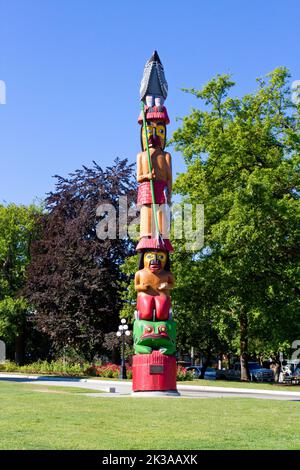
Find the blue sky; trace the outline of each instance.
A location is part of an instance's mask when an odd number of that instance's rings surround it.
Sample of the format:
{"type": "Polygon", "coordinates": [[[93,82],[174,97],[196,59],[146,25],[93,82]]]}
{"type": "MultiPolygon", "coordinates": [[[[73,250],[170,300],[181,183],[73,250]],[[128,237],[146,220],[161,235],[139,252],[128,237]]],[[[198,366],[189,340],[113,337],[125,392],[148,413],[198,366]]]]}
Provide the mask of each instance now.
{"type": "MultiPolygon", "coordinates": [[[[300,79],[299,57],[300,3],[296,0],[254,0],[241,2],[237,0],[198,0],[151,2],[135,0],[0,0],[1,21],[0,34],[0,79],[5,81],[7,89],[7,103],[0,106],[0,201],[28,204],[36,197],[43,198],[45,193],[53,189],[53,174],[66,175],[84,164],[89,166],[94,159],[104,167],[112,162],[115,157],[126,157],[133,163],[139,148],[139,129],[137,123],[139,108],[139,87],[144,65],[154,49],[157,49],[164,65],[170,92],[166,103],[172,123],[168,128],[169,136],[178,125],[174,117],[184,116],[197,102],[195,98],[181,91],[182,86],[200,88],[217,73],[231,73],[237,83],[235,94],[250,92],[256,88],[255,78],[283,65],[290,69],[293,80],[300,79]]],[[[177,153],[173,158],[174,174],[184,170],[183,158],[177,153]]]]}

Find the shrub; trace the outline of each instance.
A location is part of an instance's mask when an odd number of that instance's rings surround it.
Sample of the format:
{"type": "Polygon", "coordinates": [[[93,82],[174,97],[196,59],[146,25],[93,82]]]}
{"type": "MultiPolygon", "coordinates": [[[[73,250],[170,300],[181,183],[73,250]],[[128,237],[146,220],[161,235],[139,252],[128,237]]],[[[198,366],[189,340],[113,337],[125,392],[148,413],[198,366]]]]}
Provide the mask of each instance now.
{"type": "MultiPolygon", "coordinates": [[[[112,363],[108,363],[104,365],[74,363],[70,364],[66,363],[61,359],[49,362],[40,360],[31,364],[19,366],[13,362],[7,362],[3,364],[0,364],[0,371],[5,372],[17,372],[39,374],[43,374],[65,376],[81,376],[85,375],[90,376],[96,376],[104,378],[112,378],[117,379],[120,375],[120,366],[112,363]]],[[[193,380],[193,374],[181,366],[177,366],[177,381],[193,380]]],[[[127,378],[132,380],[132,366],[126,363],[127,378]]]]}
{"type": "Polygon", "coordinates": [[[84,375],[85,371],[89,364],[83,364],[79,363],[67,364],[61,359],[58,360],[49,362],[40,360],[31,364],[19,366],[13,362],[7,362],[0,365],[0,371],[7,372],[18,372],[25,373],[44,374],[66,376],[73,376],[84,375]]]}
{"type": "Polygon", "coordinates": [[[16,364],[13,362],[6,362],[2,364],[0,364],[0,371],[7,372],[12,372],[17,370],[18,368],[17,364],[16,364]]]}
{"type": "MultiPolygon", "coordinates": [[[[96,366],[94,365],[85,370],[86,375],[96,376],[106,378],[119,378],[120,372],[120,366],[112,363],[108,363],[108,364],[100,366],[96,366]]],[[[182,366],[177,366],[177,381],[182,381],[193,380],[193,376],[192,372],[188,371],[182,366]]],[[[128,379],[132,379],[132,366],[126,365],[127,377],[128,379]]]]}
{"type": "MultiPolygon", "coordinates": [[[[108,378],[119,378],[120,372],[120,366],[116,365],[117,364],[107,363],[109,364],[98,366],[93,366],[87,369],[86,372],[87,374],[94,375],[99,377],[108,378]]],[[[132,367],[128,365],[126,365],[127,375],[128,379],[132,377],[132,367]]]]}
{"type": "Polygon", "coordinates": [[[178,367],[177,365],[177,381],[182,381],[193,380],[194,377],[192,372],[191,371],[187,371],[184,367],[179,365],[178,367]]]}

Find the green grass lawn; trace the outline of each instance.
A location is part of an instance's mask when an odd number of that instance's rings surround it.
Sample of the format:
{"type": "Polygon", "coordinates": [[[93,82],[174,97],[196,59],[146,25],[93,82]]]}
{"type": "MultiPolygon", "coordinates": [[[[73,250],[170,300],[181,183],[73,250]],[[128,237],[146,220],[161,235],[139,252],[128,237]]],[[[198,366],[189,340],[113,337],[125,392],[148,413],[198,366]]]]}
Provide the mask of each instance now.
{"type": "Polygon", "coordinates": [[[30,389],[29,390],[46,393],[53,393],[72,394],[101,393],[105,393],[103,392],[104,391],[85,388],[68,386],[55,386],[49,385],[51,386],[32,383],[28,384],[26,384],[25,387],[30,387],[30,389]]]}
{"type": "Polygon", "coordinates": [[[51,393],[35,391],[32,385],[9,382],[0,382],[0,401],[1,405],[0,424],[0,449],[174,449],[300,449],[300,403],[296,402],[266,400],[243,398],[185,399],[161,398],[93,398],[68,390],[64,393],[51,393]]]}
{"type": "Polygon", "coordinates": [[[300,385],[280,385],[273,383],[268,383],[246,382],[231,381],[221,380],[214,380],[194,379],[193,381],[189,381],[177,382],[177,385],[189,385],[208,386],[219,387],[242,388],[247,388],[256,389],[277,391],[292,392],[300,392],[300,385]]]}

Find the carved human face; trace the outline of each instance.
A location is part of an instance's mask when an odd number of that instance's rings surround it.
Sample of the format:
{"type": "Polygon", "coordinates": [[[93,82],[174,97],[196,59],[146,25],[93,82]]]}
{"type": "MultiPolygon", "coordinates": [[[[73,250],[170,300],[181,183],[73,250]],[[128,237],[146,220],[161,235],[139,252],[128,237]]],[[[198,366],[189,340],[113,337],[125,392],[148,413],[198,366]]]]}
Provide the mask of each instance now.
{"type": "MultiPolygon", "coordinates": [[[[149,147],[158,148],[164,149],[166,144],[166,126],[164,122],[147,121],[147,127],[148,141],[149,147]]],[[[145,152],[146,148],[146,138],[144,130],[144,125],[141,128],[141,138],[142,148],[145,152]]]]}
{"type": "Polygon", "coordinates": [[[159,273],[162,269],[163,270],[166,264],[167,260],[167,253],[163,251],[153,251],[149,252],[144,253],[144,267],[148,268],[151,272],[155,273],[159,273]]]}

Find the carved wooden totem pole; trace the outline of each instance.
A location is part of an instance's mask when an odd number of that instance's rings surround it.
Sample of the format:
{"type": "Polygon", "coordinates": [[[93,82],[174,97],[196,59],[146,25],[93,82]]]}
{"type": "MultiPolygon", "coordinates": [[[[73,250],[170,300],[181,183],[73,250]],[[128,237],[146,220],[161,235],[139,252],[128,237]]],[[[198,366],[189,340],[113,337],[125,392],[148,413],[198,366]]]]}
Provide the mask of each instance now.
{"type": "Polygon", "coordinates": [[[137,292],[137,307],[133,330],[135,354],[133,358],[133,392],[151,392],[176,393],[176,326],[172,317],[170,293],[174,285],[174,279],[170,269],[169,253],[173,251],[169,236],[170,225],[169,206],[171,201],[172,181],[171,155],[164,151],[166,140],[166,125],[170,123],[164,102],[167,96],[168,88],[162,65],[156,50],[146,64],[140,90],[141,106],[141,112],[138,121],[141,127],[141,146],[142,150],[137,156],[138,205],[140,209],[140,239],[136,249],[139,254],[139,269],[135,276],[135,288],[137,292]]]}

